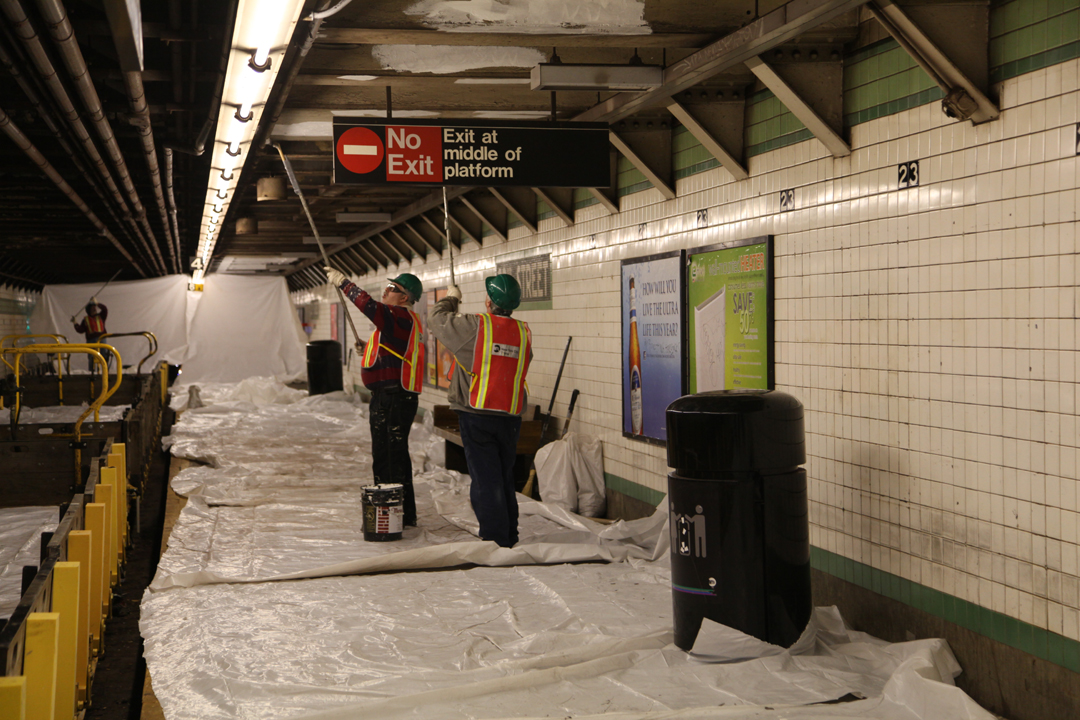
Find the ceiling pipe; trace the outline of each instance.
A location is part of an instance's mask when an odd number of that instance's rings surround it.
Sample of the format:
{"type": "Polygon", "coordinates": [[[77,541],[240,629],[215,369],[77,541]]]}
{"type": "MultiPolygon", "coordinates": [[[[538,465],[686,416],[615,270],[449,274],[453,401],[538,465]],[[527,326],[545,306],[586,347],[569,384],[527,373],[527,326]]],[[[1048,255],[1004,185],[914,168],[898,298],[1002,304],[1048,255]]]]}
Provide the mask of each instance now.
{"type": "Polygon", "coordinates": [[[102,235],[106,237],[144,278],[146,274],[138,263],[108,229],[105,225],[87,205],[32,143],[29,139],[15,124],[5,112],[0,107],[0,128],[53,182],[83,213],[94,225],[102,235]]]}
{"type": "MultiPolygon", "coordinates": [[[[173,151],[169,148],[165,148],[163,152],[165,160],[165,175],[166,195],[169,206],[168,210],[172,225],[173,235],[176,241],[176,250],[182,262],[182,248],[180,244],[180,235],[178,226],[177,207],[173,190],[173,181],[174,177],[173,168],[173,151]]],[[[182,268],[177,271],[183,272],[182,268]]]]}
{"type": "Polygon", "coordinates": [[[0,8],[8,18],[42,79],[57,103],[61,112],[73,130],[122,211],[125,221],[129,223],[141,243],[153,266],[154,257],[149,245],[109,169],[81,119],[42,44],[18,0],[0,0],[0,8]]]}
{"type": "MultiPolygon", "coordinates": [[[[110,156],[141,224],[152,244],[152,248],[158,259],[162,270],[167,274],[168,270],[157,240],[146,216],[146,211],[131,178],[125,159],[109,122],[105,115],[100,98],[90,76],[88,68],[61,0],[37,0],[37,5],[69,73],[75,84],[93,123],[110,156]]],[[[133,124],[139,132],[151,182],[163,227],[165,242],[175,267],[177,262],[172,246],[170,228],[162,188],[161,174],[154,143],[148,108],[142,86],[141,73],[126,72],[124,76],[131,110],[135,117],[133,124]]],[[[6,3],[19,4],[19,0],[5,0],[6,3]]]]}
{"type": "Polygon", "coordinates": [[[156,202],[165,232],[165,242],[175,273],[181,272],[173,238],[169,215],[167,211],[163,189],[162,174],[158,160],[149,110],[145,95],[141,72],[124,72],[125,85],[134,122],[132,124],[138,129],[156,202]]]}
{"type": "Polygon", "coordinates": [[[231,0],[224,26],[221,54],[219,61],[218,77],[213,98],[210,103],[208,114],[197,136],[191,145],[182,144],[177,140],[168,140],[163,143],[164,147],[187,155],[200,156],[205,152],[207,141],[219,114],[225,80],[231,49],[232,34],[231,29],[235,26],[238,0],[231,0]]]}
{"type": "Polygon", "coordinates": [[[61,149],[70,157],[78,172],[82,175],[99,198],[115,226],[127,234],[128,240],[135,244],[127,226],[119,218],[99,182],[95,182],[82,157],[70,143],[53,118],[51,109],[47,107],[28,77],[21,72],[18,65],[0,42],[0,62],[13,77],[42,120],[54,136],[61,149]]]}

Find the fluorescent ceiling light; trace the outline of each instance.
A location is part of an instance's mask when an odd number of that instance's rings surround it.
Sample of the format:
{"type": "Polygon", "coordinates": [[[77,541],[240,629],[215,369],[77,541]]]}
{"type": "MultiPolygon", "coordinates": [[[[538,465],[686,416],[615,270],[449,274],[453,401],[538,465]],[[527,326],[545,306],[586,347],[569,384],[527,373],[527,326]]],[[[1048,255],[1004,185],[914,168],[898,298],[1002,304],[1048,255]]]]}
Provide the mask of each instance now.
{"type": "Polygon", "coordinates": [[[643,91],[659,87],[663,84],[663,68],[655,65],[592,65],[543,63],[533,67],[531,71],[531,89],[536,90],[625,91],[643,91]]]}
{"type": "Polygon", "coordinates": [[[340,212],[336,214],[336,219],[338,223],[382,222],[389,222],[392,218],[392,213],[364,213],[340,212]]]}

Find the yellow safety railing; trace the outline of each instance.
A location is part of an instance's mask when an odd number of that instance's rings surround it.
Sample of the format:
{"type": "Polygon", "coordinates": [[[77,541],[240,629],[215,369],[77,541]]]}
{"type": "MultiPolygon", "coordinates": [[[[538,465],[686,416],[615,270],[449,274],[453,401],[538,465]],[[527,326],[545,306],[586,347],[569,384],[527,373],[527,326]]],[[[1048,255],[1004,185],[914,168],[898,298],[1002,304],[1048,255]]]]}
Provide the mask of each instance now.
{"type": "MultiPolygon", "coordinates": [[[[6,348],[10,340],[12,348],[17,347],[16,343],[22,340],[28,340],[40,338],[47,338],[51,339],[58,344],[68,344],[66,336],[59,334],[42,333],[38,334],[15,334],[4,336],[0,340],[0,348],[6,348]]],[[[58,385],[59,400],[61,405],[63,405],[63,364],[58,361],[57,366],[59,380],[58,385]]],[[[14,373],[14,366],[4,357],[0,356],[0,360],[14,373]]],[[[4,402],[2,397],[0,397],[0,409],[4,409],[4,402]]],[[[70,375],[70,364],[68,361],[68,371],[70,375]]],[[[50,355],[59,353],[45,353],[50,355]]]]}
{"type": "Polygon", "coordinates": [[[144,336],[148,341],[150,349],[147,355],[142,358],[139,363],[136,370],[136,374],[141,374],[141,369],[144,362],[158,352],[158,342],[156,337],[151,331],[143,331],[141,332],[115,333],[108,333],[101,335],[98,339],[103,342],[106,338],[137,336],[144,336]]]}
{"type": "Polygon", "coordinates": [[[97,659],[103,655],[104,628],[112,609],[112,589],[117,583],[129,536],[127,494],[126,445],[113,442],[101,462],[96,482],[88,482],[87,492],[69,508],[66,534],[49,543],[49,557],[44,561],[22,602],[11,620],[21,619],[22,651],[16,658],[15,676],[9,666],[7,676],[0,677],[0,718],[14,720],[41,718],[72,720],[81,717],[88,705],[97,659]],[[51,588],[46,605],[39,604],[32,593],[46,582],[51,588]]]}

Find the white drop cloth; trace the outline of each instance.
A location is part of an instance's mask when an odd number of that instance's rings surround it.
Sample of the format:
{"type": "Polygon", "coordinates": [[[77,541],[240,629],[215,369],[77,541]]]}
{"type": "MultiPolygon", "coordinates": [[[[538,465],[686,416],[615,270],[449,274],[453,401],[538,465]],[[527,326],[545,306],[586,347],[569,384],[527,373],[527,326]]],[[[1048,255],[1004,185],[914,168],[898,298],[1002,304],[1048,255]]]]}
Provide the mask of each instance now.
{"type": "MultiPolygon", "coordinates": [[[[32,333],[53,333],[65,336],[70,342],[85,342],[82,335],[75,332],[70,317],[82,317],[85,304],[95,292],[98,300],[108,308],[106,327],[109,333],[152,332],[158,341],[158,352],[142,363],[144,373],[161,359],[183,366],[183,380],[235,382],[256,374],[288,378],[306,375],[305,339],[283,278],[264,278],[215,274],[206,276],[203,293],[188,292],[189,276],[175,275],[142,280],[113,282],[99,292],[102,283],[45,286],[29,320],[32,333]]],[[[124,364],[135,368],[151,349],[143,336],[106,338],[120,352],[124,364]]],[[[72,364],[85,368],[85,361],[75,355],[72,364]]]]}
{"type": "MultiPolygon", "coordinates": [[[[77,421],[89,405],[84,404],[79,406],[71,406],[21,407],[18,419],[20,424],[72,423],[77,421]]],[[[84,422],[114,422],[122,420],[124,414],[131,406],[106,406],[101,407],[98,414],[99,419],[95,420],[94,413],[89,414],[84,422]]],[[[2,408],[0,412],[0,426],[10,423],[11,408],[2,408]]]]}
{"type": "Polygon", "coordinates": [[[425,455],[438,444],[425,426],[413,426],[411,442],[420,523],[397,542],[363,542],[358,488],[370,483],[370,445],[364,407],[340,392],[288,401],[287,393],[248,389],[207,388],[207,407],[185,412],[168,440],[174,454],[209,463],[180,472],[173,487],[188,497],[150,590],[143,596],[141,626],[152,683],[168,720],[256,718],[478,719],[550,717],[619,719],[672,717],[879,718],[883,720],[992,719],[951,683],[959,669],[944,640],[891,644],[846,629],[834,609],[818,609],[807,635],[787,651],[708,622],[695,656],[672,645],[671,596],[663,507],[651,518],[606,526],[521,496],[522,543],[508,550],[478,540],[467,498],[467,477],[430,465],[425,455]],[[837,704],[814,705],[852,696],[866,699],[837,704]],[[606,561],[565,564],[565,560],[606,561]]]}
{"type": "Polygon", "coordinates": [[[59,508],[52,506],[25,506],[21,507],[0,508],[0,618],[9,618],[21,598],[22,567],[29,565],[38,566],[40,561],[41,533],[54,531],[58,523],[59,508]]]}

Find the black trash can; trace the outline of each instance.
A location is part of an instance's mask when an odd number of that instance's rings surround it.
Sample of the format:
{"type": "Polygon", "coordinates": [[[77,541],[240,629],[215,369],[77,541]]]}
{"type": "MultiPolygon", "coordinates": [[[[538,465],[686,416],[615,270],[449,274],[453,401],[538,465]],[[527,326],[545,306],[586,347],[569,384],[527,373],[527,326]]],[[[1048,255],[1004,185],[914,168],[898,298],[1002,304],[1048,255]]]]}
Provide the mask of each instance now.
{"type": "Polygon", "coordinates": [[[810,581],[808,508],[805,462],[803,407],[797,399],[780,391],[728,390],[685,396],[673,402],[666,410],[668,438],[668,465],[675,470],[668,476],[671,540],[671,567],[675,645],[688,651],[692,648],[704,617],[771,643],[787,647],[795,642],[808,623],[812,608],[810,581]]]}
{"type": "Polygon", "coordinates": [[[310,341],[306,347],[308,378],[309,395],[322,394],[343,390],[342,355],[341,345],[338,341],[330,340],[310,341]]]}

